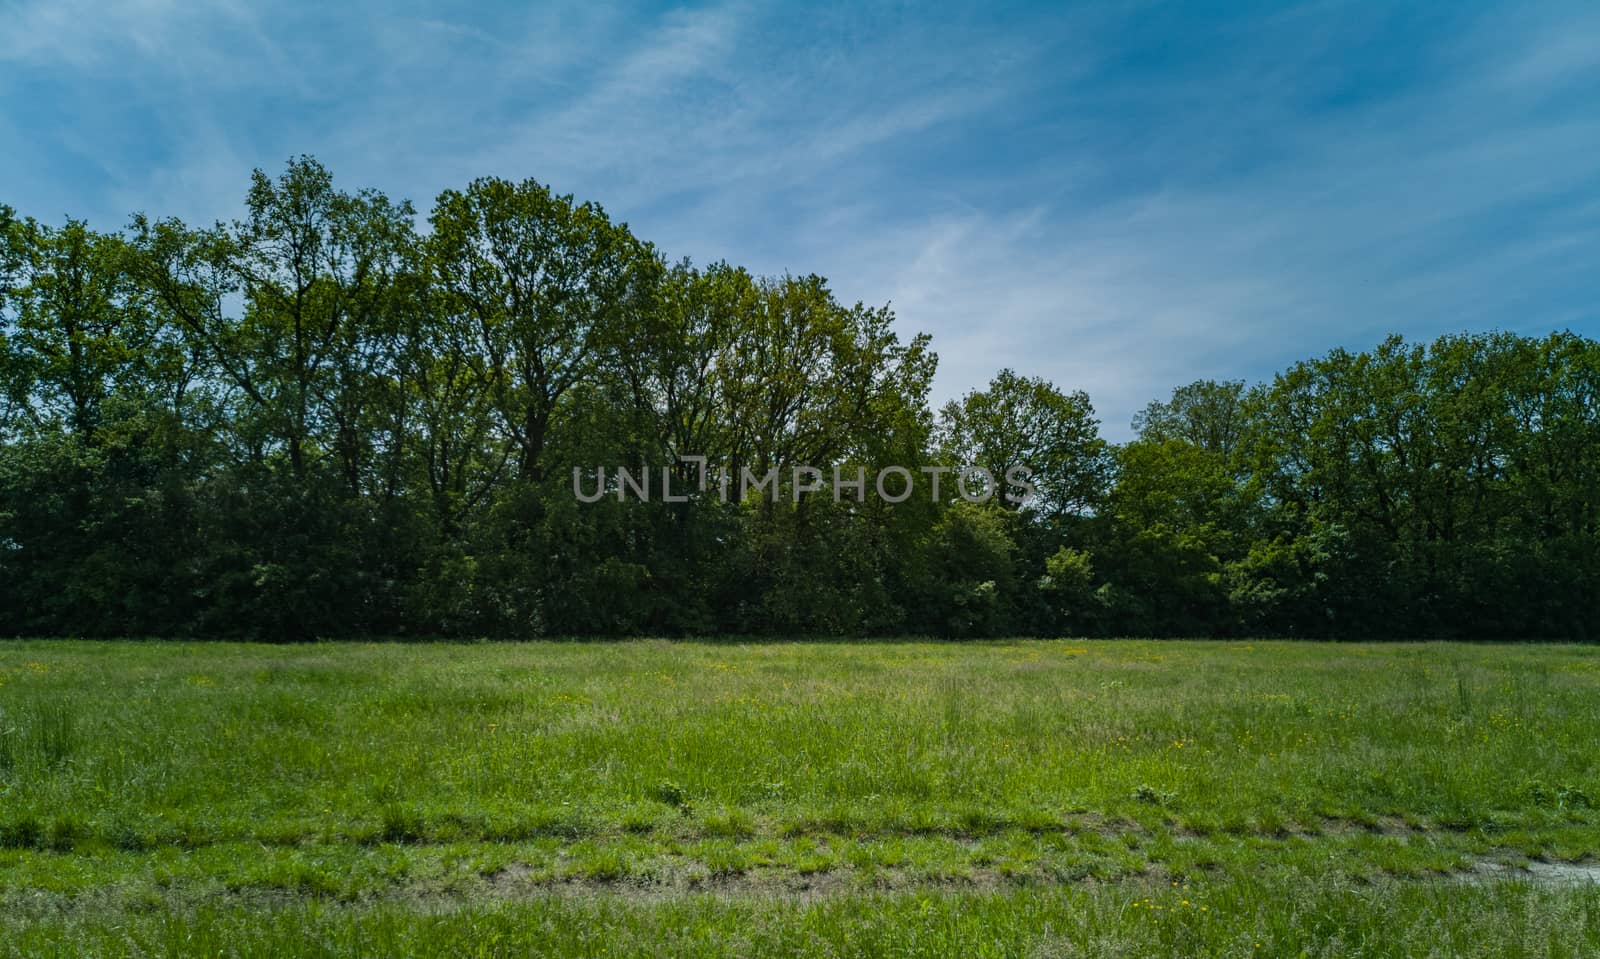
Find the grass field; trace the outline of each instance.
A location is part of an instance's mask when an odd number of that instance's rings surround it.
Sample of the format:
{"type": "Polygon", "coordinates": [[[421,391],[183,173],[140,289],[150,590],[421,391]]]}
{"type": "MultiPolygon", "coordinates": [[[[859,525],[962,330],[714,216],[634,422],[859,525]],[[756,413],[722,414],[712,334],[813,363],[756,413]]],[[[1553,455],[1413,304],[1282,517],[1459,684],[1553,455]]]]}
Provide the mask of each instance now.
{"type": "Polygon", "coordinates": [[[0,642],[0,955],[404,955],[1575,956],[1600,953],[1600,679],[1600,647],[1037,641],[970,643],[617,643],[256,645],[51,642],[0,642]]]}

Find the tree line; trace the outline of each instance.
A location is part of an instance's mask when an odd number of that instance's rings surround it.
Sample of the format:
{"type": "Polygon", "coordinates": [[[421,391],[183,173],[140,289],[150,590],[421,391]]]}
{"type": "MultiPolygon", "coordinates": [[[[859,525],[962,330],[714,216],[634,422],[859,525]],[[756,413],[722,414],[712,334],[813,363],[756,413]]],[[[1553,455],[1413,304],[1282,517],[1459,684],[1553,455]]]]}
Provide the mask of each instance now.
{"type": "Polygon", "coordinates": [[[374,190],[342,191],[315,159],[300,157],[277,176],[253,175],[242,220],[202,227],[139,215],[117,232],[43,224],[0,205],[0,634],[267,638],[633,634],[1026,634],[1361,637],[1591,638],[1600,622],[1600,344],[1580,336],[1454,335],[1423,345],[1392,337],[1366,352],[1331,351],[1259,383],[1201,381],[1179,388],[1138,415],[1132,442],[1107,443],[1088,396],[1007,370],[935,412],[928,397],[937,359],[925,334],[902,340],[889,308],[842,303],[820,276],[759,276],[732,264],[672,261],[601,209],[533,182],[483,179],[440,195],[426,218],[374,190]],[[981,466],[994,478],[1031,468],[1031,499],[728,496],[696,491],[676,502],[575,497],[573,471],[670,469],[678,488],[697,490],[694,462],[761,474],[804,465],[867,474],[981,466]]]}

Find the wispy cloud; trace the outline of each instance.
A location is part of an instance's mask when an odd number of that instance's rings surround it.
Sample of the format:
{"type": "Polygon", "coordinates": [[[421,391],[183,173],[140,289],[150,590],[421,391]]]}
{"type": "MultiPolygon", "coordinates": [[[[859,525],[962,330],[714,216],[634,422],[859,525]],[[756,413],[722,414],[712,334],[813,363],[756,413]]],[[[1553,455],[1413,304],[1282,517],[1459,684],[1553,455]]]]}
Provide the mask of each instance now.
{"type": "MultiPolygon", "coordinates": [[[[1537,333],[1568,326],[1600,333],[1595,263],[1600,261],[1600,177],[1589,158],[1600,152],[1600,118],[1575,98],[1599,89],[1589,55],[1574,53],[1546,24],[1508,23],[1496,16],[1475,24],[1441,44],[1439,69],[1399,90],[1326,112],[1303,109],[1311,68],[1282,70],[1280,84],[1264,94],[1255,87],[1268,70],[1234,64],[1176,126],[1146,134],[1171,160],[1149,185],[1017,211],[934,217],[888,232],[855,226],[861,241],[832,257],[820,239],[815,254],[853,291],[888,288],[911,325],[932,329],[942,349],[941,389],[959,393],[1004,364],[1090,390],[1113,435],[1126,435],[1132,412],[1175,385],[1200,376],[1259,378],[1294,360],[1339,345],[1367,347],[1389,330],[1421,337],[1492,326],[1537,333]],[[1274,102],[1243,107],[1243,119],[1230,106],[1256,98],[1274,102]]],[[[1119,88],[1106,95],[1123,103],[1163,93],[1142,77],[1134,94],[1119,88]]]]}
{"type": "Polygon", "coordinates": [[[824,272],[845,298],[894,303],[905,331],[930,330],[941,353],[940,399],[980,384],[1002,365],[1089,390],[1114,436],[1143,403],[1194,376],[1261,378],[1289,361],[1338,345],[1365,346],[1390,329],[1416,336],[1495,326],[1535,332],[1566,325],[1597,334],[1600,248],[1600,113],[1600,12],[1577,2],[1405,8],[1320,1],[1223,16],[1162,4],[1060,10],[951,5],[934,12],[875,5],[813,8],[806,16],[761,0],[676,8],[568,3],[441,12],[412,5],[280,3],[268,17],[243,4],[26,0],[4,4],[9,27],[0,32],[0,135],[30,148],[0,153],[7,201],[46,217],[69,211],[112,225],[136,208],[205,220],[237,214],[248,170],[312,151],[348,185],[373,185],[427,205],[434,192],[478,175],[533,176],[604,205],[673,255],[733,259],[765,271],[824,272]]]}

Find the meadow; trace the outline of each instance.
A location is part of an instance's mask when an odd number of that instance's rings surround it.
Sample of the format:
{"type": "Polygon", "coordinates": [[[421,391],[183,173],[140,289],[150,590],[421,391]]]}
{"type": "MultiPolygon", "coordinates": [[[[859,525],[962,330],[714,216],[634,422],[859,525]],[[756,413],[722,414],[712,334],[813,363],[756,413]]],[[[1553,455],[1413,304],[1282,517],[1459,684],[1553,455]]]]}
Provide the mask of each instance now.
{"type": "Polygon", "coordinates": [[[785,642],[672,641],[277,645],[49,640],[0,642],[0,955],[583,955],[1031,956],[1582,956],[1600,953],[1600,648],[1586,646],[1182,641],[785,642]]]}

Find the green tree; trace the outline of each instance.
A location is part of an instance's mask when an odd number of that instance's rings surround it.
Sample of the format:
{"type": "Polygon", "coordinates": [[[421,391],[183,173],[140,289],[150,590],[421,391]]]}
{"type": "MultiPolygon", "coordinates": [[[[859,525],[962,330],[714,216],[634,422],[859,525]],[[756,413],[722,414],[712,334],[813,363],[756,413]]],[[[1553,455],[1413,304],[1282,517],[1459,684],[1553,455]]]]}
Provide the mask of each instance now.
{"type": "Polygon", "coordinates": [[[1245,390],[1243,381],[1199,380],[1175,390],[1170,400],[1152,402],[1134,418],[1133,426],[1141,439],[1157,441],[1180,440],[1225,458],[1233,456],[1246,427],[1245,390]]]}
{"type": "Polygon", "coordinates": [[[621,345],[635,312],[647,303],[659,265],[652,251],[621,224],[613,224],[600,206],[557,194],[533,180],[479,179],[462,191],[447,191],[439,196],[432,214],[431,260],[440,289],[460,305],[452,310],[472,318],[486,364],[490,401],[504,432],[518,449],[518,476],[535,483],[544,477],[543,453],[562,397],[575,385],[593,376],[598,364],[621,345]]]}
{"type": "Polygon", "coordinates": [[[908,578],[916,601],[912,626],[934,634],[961,637],[996,635],[1007,631],[1012,624],[1016,590],[1015,545],[1008,530],[1009,518],[1005,510],[993,506],[956,503],[927,531],[908,578]]]}
{"type": "Polygon", "coordinates": [[[1030,472],[1037,494],[1026,506],[1051,519],[1091,512],[1107,492],[1111,464],[1107,444],[1100,438],[1092,404],[1085,392],[1064,393],[1043,379],[1023,377],[1006,368],[998,373],[985,390],[974,390],[944,406],[940,413],[939,440],[948,460],[958,467],[977,466],[986,469],[997,485],[995,501],[1015,509],[1025,492],[1007,481],[1015,468],[1030,472]]]}

